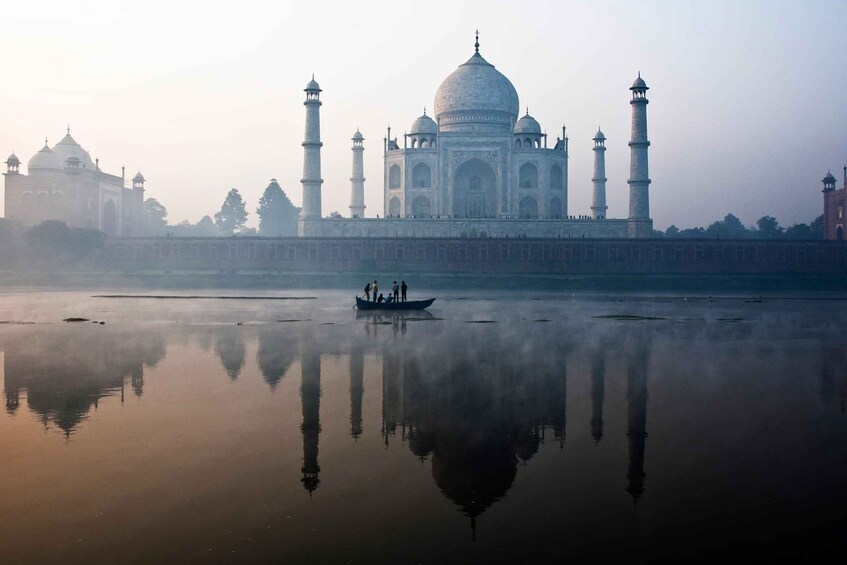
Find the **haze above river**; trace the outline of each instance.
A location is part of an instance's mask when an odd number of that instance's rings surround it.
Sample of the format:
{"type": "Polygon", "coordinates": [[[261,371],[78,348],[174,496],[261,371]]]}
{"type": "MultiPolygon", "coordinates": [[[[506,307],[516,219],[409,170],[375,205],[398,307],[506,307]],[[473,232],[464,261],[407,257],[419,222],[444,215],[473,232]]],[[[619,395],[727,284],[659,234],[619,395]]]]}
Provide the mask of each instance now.
{"type": "MultiPolygon", "coordinates": [[[[6,563],[175,562],[443,563],[538,562],[597,559],[640,563],[665,558],[686,560],[802,558],[844,546],[847,517],[847,314],[842,300],[736,297],[442,292],[428,312],[368,314],[351,309],[352,295],[331,291],[130,292],[195,298],[100,297],[80,292],[0,291],[0,378],[5,386],[6,410],[0,417],[0,560],[6,563]]],[[[435,295],[412,288],[411,300],[435,295]]]]}

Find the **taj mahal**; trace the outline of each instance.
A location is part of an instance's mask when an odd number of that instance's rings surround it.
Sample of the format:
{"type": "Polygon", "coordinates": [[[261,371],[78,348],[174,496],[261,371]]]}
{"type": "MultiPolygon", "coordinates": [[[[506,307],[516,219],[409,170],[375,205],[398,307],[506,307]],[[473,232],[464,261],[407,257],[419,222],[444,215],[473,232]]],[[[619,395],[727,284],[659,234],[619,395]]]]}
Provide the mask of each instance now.
{"type": "Polygon", "coordinates": [[[306,124],[304,146],[303,204],[298,227],[300,237],[548,237],[641,238],[652,236],[652,222],[649,212],[649,191],[646,82],[639,75],[631,87],[632,124],[628,216],[624,219],[611,219],[606,215],[605,136],[599,129],[594,137],[594,169],[591,214],[568,215],[568,140],[564,126],[554,141],[549,141],[539,122],[527,113],[520,117],[519,97],[511,81],[481,56],[478,32],[472,56],[444,79],[436,91],[432,117],[425,112],[415,120],[401,142],[388,131],[383,141],[384,176],[383,191],[383,217],[365,218],[363,158],[364,136],[357,130],[352,138],[352,162],[350,218],[323,217],[321,207],[322,178],[321,174],[320,87],[313,77],[305,89],[306,124]]]}

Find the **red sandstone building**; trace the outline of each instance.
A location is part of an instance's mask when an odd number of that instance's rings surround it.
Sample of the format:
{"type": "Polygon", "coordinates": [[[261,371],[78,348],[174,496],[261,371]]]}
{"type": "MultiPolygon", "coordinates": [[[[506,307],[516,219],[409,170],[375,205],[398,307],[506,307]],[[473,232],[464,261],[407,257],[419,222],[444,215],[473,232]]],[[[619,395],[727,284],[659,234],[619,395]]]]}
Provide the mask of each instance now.
{"type": "Polygon", "coordinates": [[[844,240],[844,227],[845,221],[844,217],[847,207],[847,165],[844,168],[844,184],[841,189],[836,189],[836,179],[830,172],[822,179],[824,200],[824,210],[823,214],[824,222],[824,239],[831,240],[844,240]]]}

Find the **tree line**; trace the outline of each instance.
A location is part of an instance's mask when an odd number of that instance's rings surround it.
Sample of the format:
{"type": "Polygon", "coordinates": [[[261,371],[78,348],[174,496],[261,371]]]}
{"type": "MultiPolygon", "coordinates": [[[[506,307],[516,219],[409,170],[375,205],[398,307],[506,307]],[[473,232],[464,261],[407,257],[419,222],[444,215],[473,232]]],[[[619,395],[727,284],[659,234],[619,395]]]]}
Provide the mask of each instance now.
{"type": "Polygon", "coordinates": [[[195,224],[185,221],[175,225],[167,224],[167,208],[154,198],[146,199],[143,206],[143,220],[142,231],[147,235],[168,235],[178,237],[194,236],[205,237],[241,235],[245,236],[258,235],[269,237],[297,235],[297,225],[300,209],[292,204],[290,200],[275,179],[271,180],[259,201],[256,213],[260,219],[258,229],[246,227],[248,216],[246,203],[236,188],[232,188],[226,196],[219,211],[214,214],[214,218],[206,215],[195,224]]]}
{"type": "Polygon", "coordinates": [[[654,237],[667,238],[758,239],[818,240],[823,239],[824,232],[823,225],[823,215],[819,216],[808,224],[804,223],[794,224],[786,228],[779,225],[777,219],[767,215],[757,220],[755,226],[746,227],[738,217],[730,213],[725,216],[723,220],[718,220],[705,227],[697,227],[681,229],[674,225],[669,226],[665,231],[654,230],[654,237]]]}

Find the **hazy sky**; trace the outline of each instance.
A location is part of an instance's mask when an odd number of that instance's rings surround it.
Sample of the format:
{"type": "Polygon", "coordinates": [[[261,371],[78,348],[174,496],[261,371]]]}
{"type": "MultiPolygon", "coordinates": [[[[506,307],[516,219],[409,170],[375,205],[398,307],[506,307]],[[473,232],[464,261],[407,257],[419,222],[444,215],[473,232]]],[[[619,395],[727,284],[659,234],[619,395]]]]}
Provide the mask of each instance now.
{"type": "Polygon", "coordinates": [[[648,83],[651,192],[651,213],[657,227],[704,225],[732,210],[747,224],[768,213],[785,225],[809,221],[821,213],[820,180],[829,168],[840,180],[847,155],[847,1],[630,2],[583,1],[274,2],[139,2],[43,0],[4,10],[0,49],[6,62],[0,97],[0,150],[4,159],[13,149],[25,164],[48,136],[51,146],[65,134],[65,125],[106,171],[117,175],[124,164],[130,178],[139,168],[147,178],[147,194],[166,205],[171,223],[215,213],[232,186],[243,194],[254,226],[256,204],[270,178],[275,177],[295,204],[300,205],[304,124],[303,89],[313,71],[322,88],[323,213],[350,214],[351,136],[358,126],[365,137],[366,215],[383,214],[382,141],[388,123],[400,137],[425,107],[431,109],[438,84],[473,53],[473,29],[480,28],[481,53],[514,83],[521,101],[554,139],[565,123],[570,140],[569,209],[571,214],[590,213],[593,137],[599,124],[606,135],[609,217],[626,217],[631,84],[639,70],[648,83]]]}

